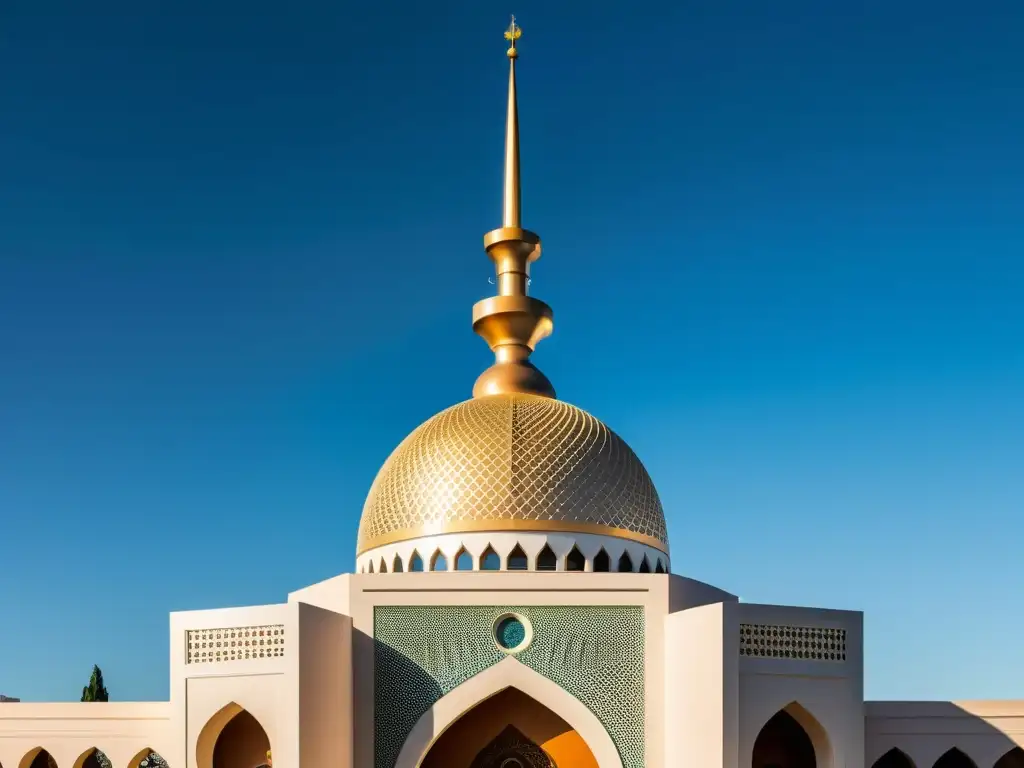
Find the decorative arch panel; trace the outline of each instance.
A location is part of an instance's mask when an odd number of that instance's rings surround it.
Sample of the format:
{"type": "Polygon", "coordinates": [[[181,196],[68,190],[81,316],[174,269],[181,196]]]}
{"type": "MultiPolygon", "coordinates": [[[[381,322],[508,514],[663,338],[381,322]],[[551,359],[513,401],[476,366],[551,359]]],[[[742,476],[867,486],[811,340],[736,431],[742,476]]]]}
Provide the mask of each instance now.
{"type": "Polygon", "coordinates": [[[553,682],[588,708],[611,738],[625,768],[644,768],[645,679],[644,611],[638,606],[377,606],[374,612],[375,660],[375,768],[392,768],[414,726],[440,699],[467,680],[513,656],[517,661],[553,682]],[[508,626],[517,622],[522,626],[511,641],[508,626]]]}

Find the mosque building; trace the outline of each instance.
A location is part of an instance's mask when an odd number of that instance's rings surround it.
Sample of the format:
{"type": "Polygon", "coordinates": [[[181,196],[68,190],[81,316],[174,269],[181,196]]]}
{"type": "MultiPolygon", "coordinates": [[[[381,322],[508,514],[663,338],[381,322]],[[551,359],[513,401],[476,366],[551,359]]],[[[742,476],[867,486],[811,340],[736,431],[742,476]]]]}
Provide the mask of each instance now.
{"type": "Polygon", "coordinates": [[[626,441],[591,414],[556,398],[553,385],[530,359],[535,347],[553,328],[552,307],[528,294],[530,267],[541,255],[540,238],[522,227],[516,75],[520,30],[513,22],[507,32],[509,67],[502,224],[483,238],[495,267],[497,294],[473,306],[473,329],[493,350],[496,362],[477,379],[471,397],[422,423],[392,452],[369,489],[358,532],[357,571],[297,590],[275,605],[174,613],[169,617],[170,701],[127,703],[6,703],[0,709],[0,768],[651,768],[1024,768],[1024,701],[870,702],[863,697],[863,616],[854,611],[745,603],[722,589],[673,573],[665,516],[653,480],[626,441]]]}

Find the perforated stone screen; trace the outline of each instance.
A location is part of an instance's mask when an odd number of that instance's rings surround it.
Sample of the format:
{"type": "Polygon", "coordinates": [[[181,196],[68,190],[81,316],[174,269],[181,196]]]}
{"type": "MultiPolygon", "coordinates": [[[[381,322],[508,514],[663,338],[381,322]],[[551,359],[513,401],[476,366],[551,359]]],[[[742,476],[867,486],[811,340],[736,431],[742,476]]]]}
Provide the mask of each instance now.
{"type": "Polygon", "coordinates": [[[740,655],[745,657],[802,660],[833,662],[846,662],[846,630],[839,628],[806,627],[783,625],[755,624],[740,624],[740,655]]]}
{"type": "Polygon", "coordinates": [[[495,621],[505,614],[520,615],[530,623],[533,635],[529,645],[516,655],[517,660],[561,686],[588,707],[605,727],[622,757],[624,768],[644,768],[645,683],[644,678],[644,613],[640,606],[377,606],[374,616],[375,654],[375,768],[392,768],[412,728],[436,701],[463,682],[507,657],[495,641],[495,621]]]}
{"type": "Polygon", "coordinates": [[[209,663],[277,657],[283,657],[285,648],[284,624],[271,625],[189,630],[186,634],[186,663],[209,663]]]}

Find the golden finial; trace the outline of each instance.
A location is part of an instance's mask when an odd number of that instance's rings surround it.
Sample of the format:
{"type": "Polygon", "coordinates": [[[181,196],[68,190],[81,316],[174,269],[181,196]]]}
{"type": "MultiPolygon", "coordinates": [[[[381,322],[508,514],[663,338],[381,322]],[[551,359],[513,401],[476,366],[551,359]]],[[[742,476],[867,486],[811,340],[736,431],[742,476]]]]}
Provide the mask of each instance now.
{"type": "Polygon", "coordinates": [[[507,56],[512,59],[517,58],[518,54],[516,47],[516,41],[522,36],[522,29],[517,25],[514,14],[511,18],[510,25],[504,34],[505,39],[510,42],[510,47],[507,51],[507,56]]]}
{"type": "Polygon", "coordinates": [[[516,44],[522,33],[514,17],[504,35],[511,45],[507,52],[510,61],[505,144],[502,227],[486,234],[483,243],[496,268],[498,295],[479,302],[473,307],[473,326],[476,333],[485,339],[495,354],[496,362],[478,378],[473,391],[475,397],[518,392],[555,397],[555,392],[549,380],[528,360],[536,344],[553,330],[553,312],[547,304],[527,295],[529,280],[529,264],[540,257],[540,237],[522,228],[518,117],[515,66],[518,55],[516,44]]]}

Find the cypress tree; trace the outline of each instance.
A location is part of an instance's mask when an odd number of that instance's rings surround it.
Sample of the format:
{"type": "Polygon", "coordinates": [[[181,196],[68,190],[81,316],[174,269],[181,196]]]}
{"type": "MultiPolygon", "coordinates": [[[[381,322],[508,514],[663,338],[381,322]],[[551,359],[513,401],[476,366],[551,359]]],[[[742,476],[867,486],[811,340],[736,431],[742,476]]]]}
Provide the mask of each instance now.
{"type": "Polygon", "coordinates": [[[83,688],[81,702],[108,702],[108,692],[104,685],[102,672],[98,665],[94,665],[89,684],[83,688]]]}

